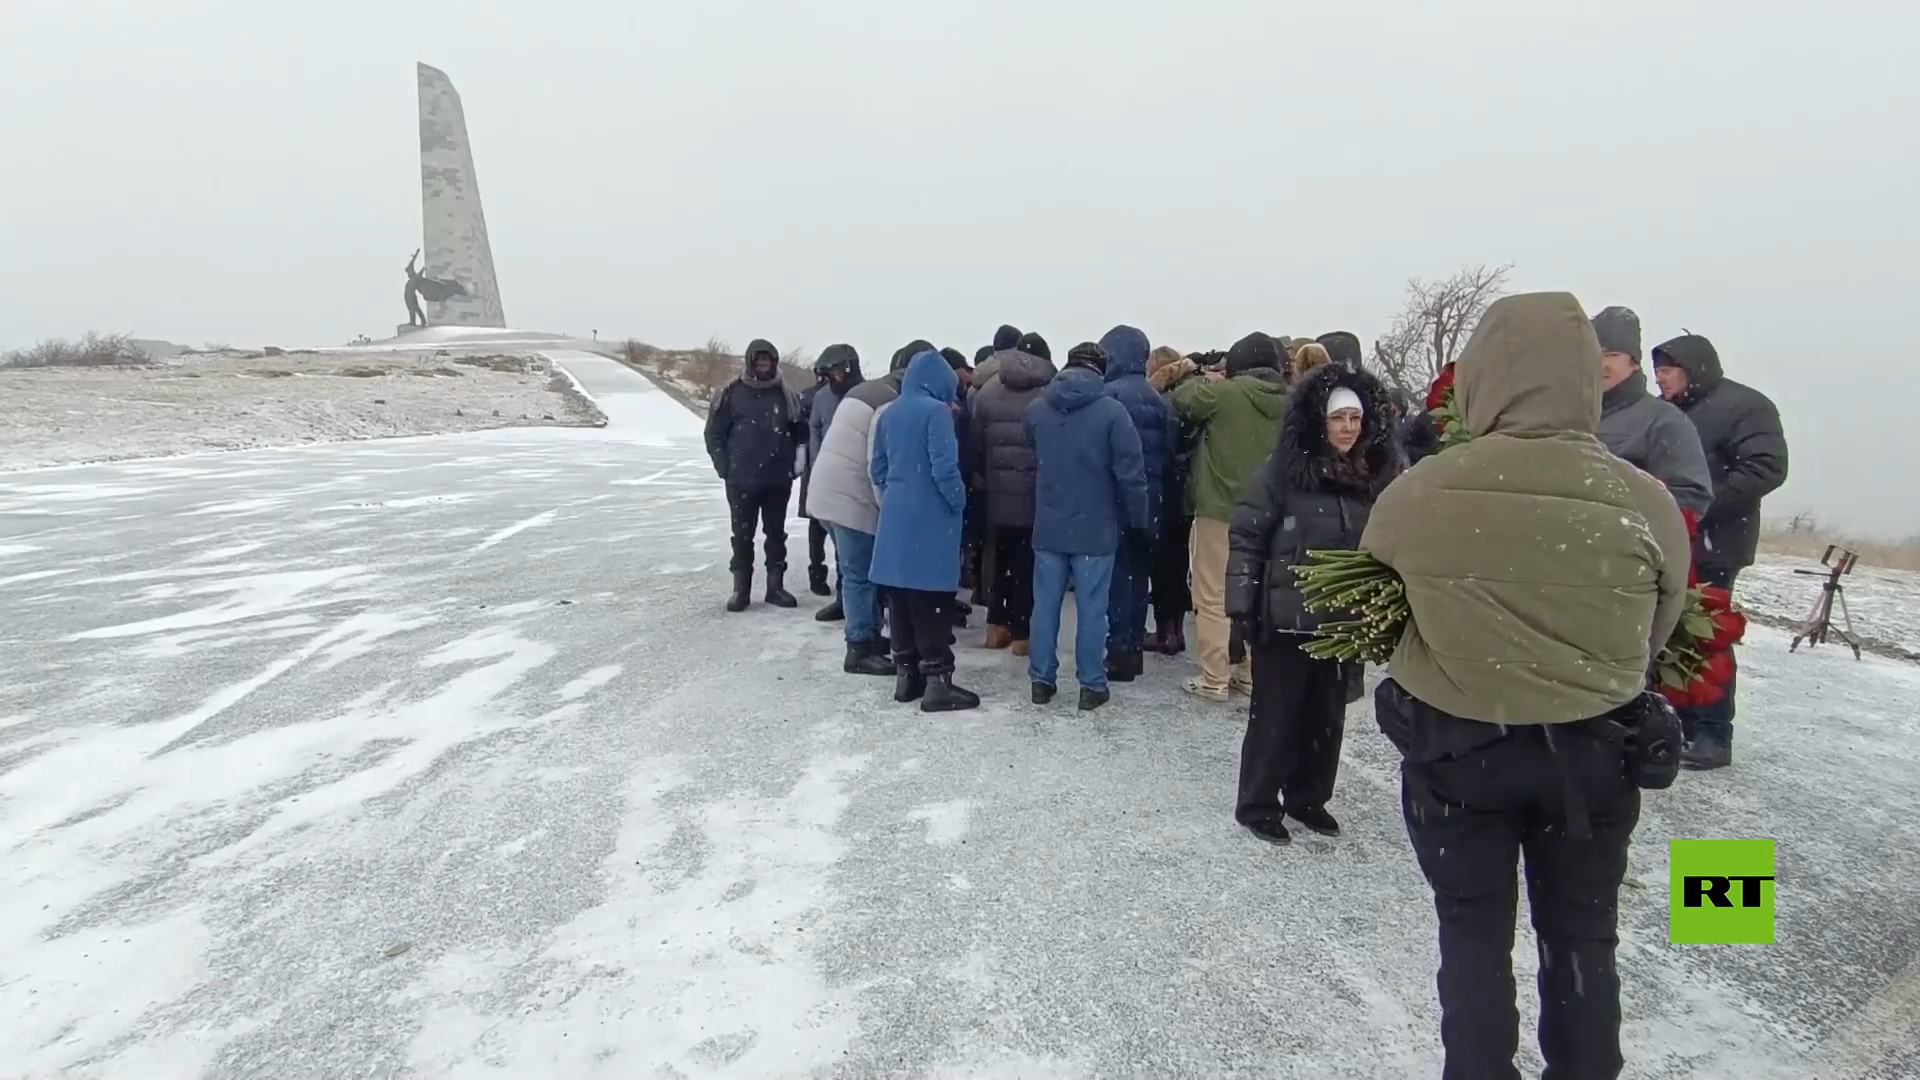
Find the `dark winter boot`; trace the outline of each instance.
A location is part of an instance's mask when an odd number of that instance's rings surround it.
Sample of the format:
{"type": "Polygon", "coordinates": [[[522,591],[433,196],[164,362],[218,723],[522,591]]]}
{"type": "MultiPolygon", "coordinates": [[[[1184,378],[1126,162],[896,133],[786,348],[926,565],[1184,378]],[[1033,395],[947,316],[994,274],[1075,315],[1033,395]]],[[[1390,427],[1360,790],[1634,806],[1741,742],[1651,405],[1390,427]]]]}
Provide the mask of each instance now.
{"type": "Polygon", "coordinates": [[[896,682],[894,700],[900,703],[906,703],[920,700],[927,692],[927,678],[920,670],[917,659],[910,657],[896,657],[894,668],[896,682]]]}
{"type": "Polygon", "coordinates": [[[798,604],[797,599],[783,587],[783,582],[785,567],[770,565],[767,568],[767,586],[764,599],[769,605],[786,609],[796,608],[798,604]]]}
{"type": "Polygon", "coordinates": [[[815,620],[821,622],[833,622],[844,621],[845,617],[844,609],[840,600],[836,599],[816,612],[815,620]]]}
{"type": "Polygon", "coordinates": [[[1731,764],[1731,749],[1729,743],[1713,732],[1700,730],[1694,739],[1686,744],[1681,753],[1681,766],[1693,771],[1708,771],[1726,767],[1731,764]]]}
{"type": "Polygon", "coordinates": [[[1105,664],[1105,668],[1109,682],[1131,682],[1144,673],[1144,651],[1113,650],[1108,653],[1105,664]]]}
{"type": "Polygon", "coordinates": [[[1057,693],[1057,687],[1051,683],[1033,682],[1031,686],[1031,699],[1034,705],[1047,705],[1053,700],[1057,693]]]}
{"type": "Polygon", "coordinates": [[[849,674],[873,676],[887,676],[895,673],[895,665],[885,651],[873,642],[848,644],[842,671],[849,674]]]}
{"type": "Polygon", "coordinates": [[[832,590],[829,584],[827,567],[823,565],[809,566],[809,590],[814,595],[823,597],[832,595],[832,590]]]}
{"type": "Polygon", "coordinates": [[[955,599],[949,611],[954,625],[959,628],[966,628],[973,609],[969,603],[955,599]]]}
{"type": "Polygon", "coordinates": [[[750,605],[753,580],[753,572],[751,568],[735,571],[733,577],[733,592],[726,606],[727,611],[735,613],[742,612],[750,605]]]}
{"type": "Polygon", "coordinates": [[[1097,690],[1083,687],[1080,691],[1078,705],[1079,711],[1093,711],[1107,704],[1111,698],[1111,691],[1106,689],[1097,690]]]}
{"type": "Polygon", "coordinates": [[[1163,640],[1163,653],[1168,656],[1176,656],[1185,652],[1186,646],[1184,635],[1184,624],[1180,622],[1173,622],[1168,624],[1163,640]]]}
{"type": "Polygon", "coordinates": [[[1322,807],[1288,807],[1284,812],[1285,816],[1292,818],[1310,831],[1323,836],[1333,837],[1340,835],[1340,826],[1336,819],[1322,807]]]}
{"type": "Polygon", "coordinates": [[[969,710],[979,707],[980,701],[978,695],[954,685],[952,672],[927,674],[925,695],[920,704],[921,711],[931,713],[969,710]]]}
{"type": "Polygon", "coordinates": [[[1143,643],[1143,651],[1166,655],[1170,628],[1168,623],[1164,621],[1158,621],[1153,634],[1149,635],[1143,643]]]}
{"type": "Polygon", "coordinates": [[[1257,838],[1270,844],[1283,845],[1290,842],[1291,835],[1279,818],[1244,823],[1244,827],[1257,838]]]}

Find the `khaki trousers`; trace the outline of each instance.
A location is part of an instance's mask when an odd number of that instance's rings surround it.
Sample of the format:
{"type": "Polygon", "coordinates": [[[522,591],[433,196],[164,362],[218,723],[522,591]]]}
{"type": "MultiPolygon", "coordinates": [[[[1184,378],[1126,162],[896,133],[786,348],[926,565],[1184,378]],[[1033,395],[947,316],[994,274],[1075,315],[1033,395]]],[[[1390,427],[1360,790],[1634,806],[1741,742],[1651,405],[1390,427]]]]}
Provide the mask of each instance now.
{"type": "MultiPolygon", "coordinates": [[[[1231,625],[1225,613],[1225,577],[1229,546],[1227,522],[1197,517],[1193,523],[1190,545],[1189,581],[1194,607],[1200,686],[1212,690],[1228,690],[1232,675],[1229,656],[1231,625]]],[[[1250,684],[1250,675],[1243,679],[1250,684]]]]}

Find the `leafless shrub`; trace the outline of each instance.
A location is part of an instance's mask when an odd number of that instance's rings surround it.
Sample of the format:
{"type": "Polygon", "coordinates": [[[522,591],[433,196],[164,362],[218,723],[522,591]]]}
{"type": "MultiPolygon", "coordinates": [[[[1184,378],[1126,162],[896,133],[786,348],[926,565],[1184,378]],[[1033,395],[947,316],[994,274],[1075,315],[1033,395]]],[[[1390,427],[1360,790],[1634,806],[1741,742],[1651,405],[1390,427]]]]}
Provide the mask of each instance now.
{"type": "Polygon", "coordinates": [[[1446,364],[1454,361],[1488,306],[1505,294],[1511,263],[1492,267],[1482,265],[1465,268],[1445,278],[1430,281],[1414,278],[1409,281],[1406,302],[1385,335],[1375,341],[1370,367],[1383,379],[1416,394],[1423,392],[1446,364]]]}
{"type": "Polygon", "coordinates": [[[703,405],[710,406],[727,386],[740,375],[741,358],[733,354],[729,343],[717,336],[710,338],[705,346],[686,355],[682,367],[681,378],[691,385],[697,399],[703,405]]]}
{"type": "Polygon", "coordinates": [[[660,355],[660,350],[652,346],[634,339],[628,339],[621,347],[622,358],[630,365],[639,366],[654,360],[660,355]]]}
{"type": "Polygon", "coordinates": [[[32,368],[53,367],[91,367],[149,365],[154,362],[151,356],[133,342],[129,335],[88,332],[77,341],[61,339],[48,339],[26,349],[0,354],[0,367],[32,368]]]}

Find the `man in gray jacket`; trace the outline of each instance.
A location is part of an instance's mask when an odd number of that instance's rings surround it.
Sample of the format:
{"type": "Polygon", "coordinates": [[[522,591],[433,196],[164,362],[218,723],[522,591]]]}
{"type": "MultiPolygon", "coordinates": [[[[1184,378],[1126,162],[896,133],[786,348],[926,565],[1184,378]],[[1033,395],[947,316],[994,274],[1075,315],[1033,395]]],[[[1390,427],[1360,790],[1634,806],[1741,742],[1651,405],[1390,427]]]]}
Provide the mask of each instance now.
{"type": "Polygon", "coordinates": [[[830,527],[840,576],[846,652],[842,670],[850,674],[891,676],[896,673],[888,642],[881,636],[878,592],[868,577],[879,516],[879,496],[868,471],[878,416],[898,398],[903,370],[914,355],[934,347],[918,340],[894,354],[887,376],[861,382],[836,403],[823,433],[804,508],[806,514],[830,527]]]}
{"type": "Polygon", "coordinates": [[[1699,433],[1680,408],[1649,391],[1647,376],[1642,368],[1641,326],[1636,313],[1624,306],[1609,306],[1591,319],[1602,350],[1601,367],[1602,411],[1597,437],[1611,452],[1665,484],[1682,510],[1703,516],[1713,499],[1712,479],[1699,433]]]}

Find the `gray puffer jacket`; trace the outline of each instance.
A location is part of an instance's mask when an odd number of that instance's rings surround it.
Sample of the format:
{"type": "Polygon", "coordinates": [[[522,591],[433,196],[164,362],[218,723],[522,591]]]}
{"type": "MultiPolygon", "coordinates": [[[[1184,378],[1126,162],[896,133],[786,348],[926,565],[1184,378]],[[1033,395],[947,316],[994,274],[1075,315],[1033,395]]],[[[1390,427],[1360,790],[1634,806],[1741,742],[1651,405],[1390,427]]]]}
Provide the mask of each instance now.
{"type": "Polygon", "coordinates": [[[1637,371],[1602,395],[1602,412],[1597,435],[1608,450],[1665,484],[1681,508],[1702,516],[1713,501],[1713,482],[1699,433],[1679,407],[1649,392],[1646,373],[1637,371]]]}

